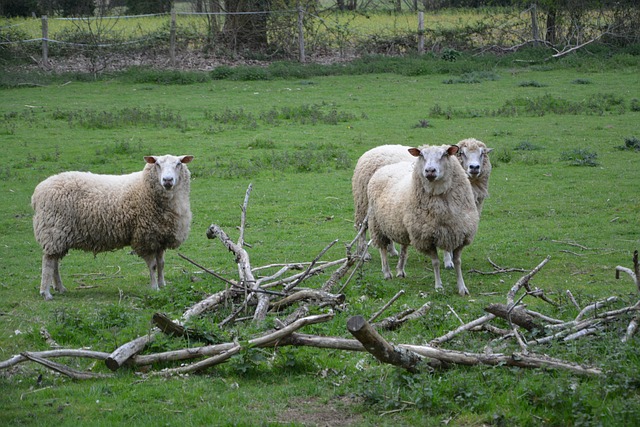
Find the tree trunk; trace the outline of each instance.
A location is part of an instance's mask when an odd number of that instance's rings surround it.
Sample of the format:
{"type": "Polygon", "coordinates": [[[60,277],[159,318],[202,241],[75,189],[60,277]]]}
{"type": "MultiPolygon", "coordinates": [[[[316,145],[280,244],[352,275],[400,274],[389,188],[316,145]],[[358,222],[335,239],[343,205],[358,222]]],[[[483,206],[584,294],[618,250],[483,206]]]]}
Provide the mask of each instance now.
{"type": "Polygon", "coordinates": [[[268,47],[267,30],[268,13],[246,13],[249,12],[266,12],[269,7],[268,2],[264,0],[226,0],[226,11],[231,14],[226,16],[223,32],[225,40],[229,48],[236,52],[244,50],[253,51],[263,51],[268,47]]]}

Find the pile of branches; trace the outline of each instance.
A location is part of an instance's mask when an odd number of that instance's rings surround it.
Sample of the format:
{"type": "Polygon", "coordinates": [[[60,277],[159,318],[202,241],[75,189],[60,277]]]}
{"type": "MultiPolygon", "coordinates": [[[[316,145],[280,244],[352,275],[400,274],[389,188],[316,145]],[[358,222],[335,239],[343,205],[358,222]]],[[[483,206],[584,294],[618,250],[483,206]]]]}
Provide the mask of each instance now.
{"type": "MultiPolygon", "coordinates": [[[[345,326],[354,338],[337,337],[302,334],[297,331],[305,326],[333,320],[336,310],[342,310],[345,299],[343,291],[363,261],[366,248],[359,254],[350,253],[358,237],[346,245],[346,257],[334,261],[320,262],[321,257],[338,241],[331,242],[312,262],[300,264],[275,264],[252,269],[244,240],[247,207],[251,189],[249,185],[242,208],[240,234],[237,242],[233,242],[220,226],[213,224],[207,229],[207,237],[221,241],[234,256],[238,269],[238,280],[229,280],[181,255],[186,260],[226,283],[225,289],[207,297],[187,309],[179,319],[171,319],[163,313],[153,315],[154,328],[147,333],[119,347],[110,353],[79,349],[55,349],[38,352],[24,352],[0,363],[0,369],[5,369],[22,362],[31,361],[76,379],[105,378],[111,375],[73,369],[50,359],[62,357],[78,357],[102,360],[112,372],[124,366],[141,367],[188,360],[194,362],[148,372],[147,375],[178,375],[201,371],[224,362],[246,349],[256,347],[307,346],[348,351],[370,352],[377,360],[401,367],[411,372],[460,365],[515,366],[525,368],[564,369],[579,375],[602,375],[602,370],[594,366],[585,366],[533,353],[531,348],[552,341],[570,341],[599,331],[608,323],[632,316],[622,341],[630,339],[637,329],[640,318],[640,302],[620,309],[603,311],[603,307],[617,300],[615,296],[580,308],[569,291],[568,296],[580,310],[576,318],[568,321],[553,318],[528,309],[522,302],[526,297],[537,297],[554,304],[540,289],[532,289],[528,282],[550,260],[549,256],[517,281],[507,294],[506,304],[491,304],[485,308],[487,314],[423,345],[389,343],[378,331],[397,329],[407,322],[426,316],[432,306],[429,302],[415,309],[408,309],[376,322],[379,317],[403,294],[402,290],[368,319],[358,315],[350,318],[345,326]],[[200,333],[186,326],[190,319],[231,303],[231,313],[219,323],[220,327],[246,319],[262,325],[268,314],[275,315],[275,329],[241,343],[237,341],[142,355],[141,351],[160,334],[197,337],[200,333]],[[482,353],[475,353],[444,349],[442,345],[462,333],[480,330],[488,331],[497,338],[488,343],[482,353]],[[319,289],[303,288],[304,280],[338,266],[319,289]],[[520,351],[509,354],[493,352],[495,345],[512,339],[518,343],[520,351]],[[256,278],[256,272],[280,266],[276,273],[256,278]],[[538,338],[527,341],[523,329],[530,332],[536,330],[538,338]],[[312,306],[323,314],[309,315],[312,306]],[[278,315],[286,307],[289,314],[282,318],[278,315]],[[499,319],[498,325],[491,324],[494,319],[499,319]]],[[[634,270],[619,266],[615,270],[618,279],[621,272],[629,273],[640,292],[638,254],[636,250],[633,260],[634,270]]],[[[54,347],[58,346],[45,330],[41,330],[43,337],[54,347]]],[[[498,272],[508,271],[494,265],[498,272]]]]}

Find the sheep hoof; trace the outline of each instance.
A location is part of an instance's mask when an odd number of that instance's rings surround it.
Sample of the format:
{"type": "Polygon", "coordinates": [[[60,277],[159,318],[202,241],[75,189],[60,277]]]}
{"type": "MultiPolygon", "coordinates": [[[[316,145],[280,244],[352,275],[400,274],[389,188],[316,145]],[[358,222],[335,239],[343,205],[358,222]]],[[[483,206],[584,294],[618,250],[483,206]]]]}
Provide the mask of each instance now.
{"type": "Polygon", "coordinates": [[[49,301],[53,300],[53,297],[50,292],[40,292],[40,295],[43,296],[45,301],[49,301]]]}
{"type": "Polygon", "coordinates": [[[389,280],[393,278],[393,277],[390,273],[386,273],[385,271],[384,276],[385,280],[389,280]]]}
{"type": "Polygon", "coordinates": [[[406,278],[404,277],[406,277],[406,273],[403,271],[399,271],[398,273],[397,271],[396,277],[406,278]]]}
{"type": "Polygon", "coordinates": [[[454,264],[452,263],[445,263],[444,265],[445,269],[452,269],[454,268],[454,264]]]}
{"type": "Polygon", "coordinates": [[[465,296],[469,296],[470,294],[467,288],[466,287],[463,289],[459,289],[459,295],[464,297],[465,296]]]}

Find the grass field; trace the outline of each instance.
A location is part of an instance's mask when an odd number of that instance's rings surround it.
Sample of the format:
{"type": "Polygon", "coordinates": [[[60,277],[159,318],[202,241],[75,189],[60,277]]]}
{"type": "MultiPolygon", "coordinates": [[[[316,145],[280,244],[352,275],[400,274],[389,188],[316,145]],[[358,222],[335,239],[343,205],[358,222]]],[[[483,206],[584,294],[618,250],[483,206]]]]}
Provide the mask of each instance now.
{"type": "MultiPolygon", "coordinates": [[[[0,168],[2,200],[0,207],[0,362],[20,352],[48,349],[39,332],[44,328],[60,346],[109,352],[150,329],[152,313],[162,311],[175,318],[204,295],[224,288],[224,284],[206,276],[171,250],[167,256],[167,288],[157,293],[149,290],[145,262],[123,250],[103,254],[69,253],[60,266],[68,292],[47,303],[38,295],[41,251],[32,234],[30,198],[36,183],[64,169],[123,174],[143,168],[142,156],[150,154],[192,154],[192,233],[179,252],[230,278],[238,273],[233,257],[219,242],[205,238],[210,223],[219,224],[235,241],[245,189],[252,184],[246,233],[252,265],[312,260],[334,238],[341,241],[323,257],[327,260],[344,256],[343,245],[354,237],[350,175],[360,154],[380,144],[450,144],[471,136],[493,146],[490,191],[475,242],[463,252],[463,268],[471,297],[458,297],[453,272],[443,272],[444,293],[435,293],[429,261],[411,250],[405,279],[383,280],[376,250],[346,289],[347,303],[331,322],[306,328],[301,332],[350,338],[345,325],[349,316],[373,314],[401,288],[407,292],[388,310],[390,314],[431,301],[432,309],[424,319],[384,334],[391,342],[422,344],[460,325],[483,315],[487,304],[505,301],[506,293],[524,273],[482,275],[469,270],[492,271],[489,259],[502,267],[530,270],[550,255],[551,260],[533,279],[530,285],[544,290],[557,307],[527,296],[528,307],[560,319],[573,319],[578,312],[565,293],[569,289],[582,307],[613,295],[620,299],[609,307],[621,307],[639,299],[629,276],[615,280],[616,265],[631,267],[632,252],[640,247],[640,197],[637,188],[640,153],[633,142],[640,138],[640,83],[636,56],[615,69],[599,66],[599,59],[581,57],[561,66],[498,67],[473,73],[416,75],[388,73],[258,81],[211,80],[187,85],[136,83],[116,77],[90,83],[73,81],[43,86],[2,89],[0,107],[0,142],[6,157],[0,168]]],[[[109,379],[74,381],[28,362],[0,372],[0,424],[5,425],[415,425],[634,425],[640,423],[640,363],[637,338],[621,343],[630,316],[587,338],[535,347],[532,351],[604,369],[603,377],[581,377],[566,372],[502,367],[460,367],[412,375],[362,354],[304,348],[254,349],[202,374],[165,379],[124,367],[109,379]]],[[[193,325],[227,340],[246,340],[270,326],[237,325],[219,332],[217,325],[229,312],[203,314],[193,325]]],[[[479,353],[494,336],[469,332],[442,347],[479,353]]],[[[178,339],[159,338],[145,353],[199,344],[178,339]]],[[[76,369],[110,373],[102,362],[62,359],[76,369]]],[[[328,278],[321,275],[310,282],[317,287],[328,278]]],[[[514,342],[495,351],[517,351],[514,342]]]]}

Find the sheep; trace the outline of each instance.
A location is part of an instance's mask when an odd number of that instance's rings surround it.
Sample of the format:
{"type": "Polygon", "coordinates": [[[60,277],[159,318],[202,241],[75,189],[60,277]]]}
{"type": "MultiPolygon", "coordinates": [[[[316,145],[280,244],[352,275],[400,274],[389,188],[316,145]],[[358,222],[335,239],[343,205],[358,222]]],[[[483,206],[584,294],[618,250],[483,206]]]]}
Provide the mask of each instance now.
{"type": "MultiPolygon", "coordinates": [[[[370,178],[379,168],[394,163],[411,161],[415,160],[408,150],[412,147],[401,145],[383,145],[372,149],[364,153],[360,158],[357,163],[352,180],[352,190],[355,209],[354,227],[359,230],[366,217],[368,208],[367,187],[370,178]]],[[[456,145],[460,148],[457,154],[458,158],[462,165],[472,186],[479,214],[481,213],[484,200],[488,195],[488,182],[492,168],[488,154],[493,150],[489,148],[482,142],[472,137],[461,141],[456,145]]],[[[444,268],[454,268],[451,252],[444,251],[444,268]]],[[[361,254],[366,244],[366,237],[363,232],[358,241],[358,250],[361,254]]],[[[388,249],[390,255],[398,255],[392,242],[388,249]]],[[[370,255],[366,253],[365,258],[370,260],[370,255]]]]}
{"type": "Polygon", "coordinates": [[[59,274],[59,262],[72,248],[97,253],[130,246],[136,254],[145,260],[149,270],[151,288],[155,290],[165,285],[164,272],[164,250],[178,248],[188,237],[192,217],[189,198],[190,186],[190,173],[186,165],[194,159],[191,155],[177,156],[144,156],[146,164],[142,171],[124,175],[103,175],[77,171],[65,172],[49,177],[36,186],[30,202],[34,210],[33,225],[35,238],[43,250],[40,294],[47,300],[53,299],[50,290],[52,283],[58,292],[66,291],[59,274]]]}
{"type": "MultiPolygon", "coordinates": [[[[401,162],[410,162],[415,159],[407,150],[411,147],[399,145],[382,145],[374,148],[364,153],[359,159],[356,165],[352,180],[352,193],[354,201],[354,227],[359,231],[366,219],[368,208],[367,188],[369,181],[375,172],[382,167],[388,165],[401,162]]],[[[358,240],[358,253],[364,253],[365,259],[370,259],[370,255],[366,251],[366,231],[363,231],[358,240]]],[[[389,247],[389,254],[396,256],[397,252],[392,242],[389,247]]]]}
{"type": "MultiPolygon", "coordinates": [[[[459,148],[457,155],[460,162],[471,184],[479,216],[482,212],[484,200],[489,195],[488,190],[488,183],[492,168],[488,154],[494,149],[487,147],[485,143],[473,138],[469,138],[460,141],[456,144],[459,148]]],[[[445,251],[444,256],[444,264],[445,268],[453,268],[452,253],[445,251]]]]}
{"type": "Polygon", "coordinates": [[[434,273],[436,290],[442,289],[437,247],[452,252],[454,267],[456,272],[458,293],[463,296],[469,294],[462,275],[461,264],[461,253],[464,247],[472,243],[478,228],[479,217],[470,183],[460,163],[455,156],[459,148],[454,145],[430,146],[426,145],[418,148],[410,148],[409,153],[416,158],[413,163],[403,162],[385,166],[377,170],[368,183],[368,223],[373,243],[379,250],[385,279],[392,278],[387,259],[387,247],[392,241],[402,245],[395,274],[399,277],[404,277],[408,246],[413,245],[417,250],[431,257],[434,273]]]}

